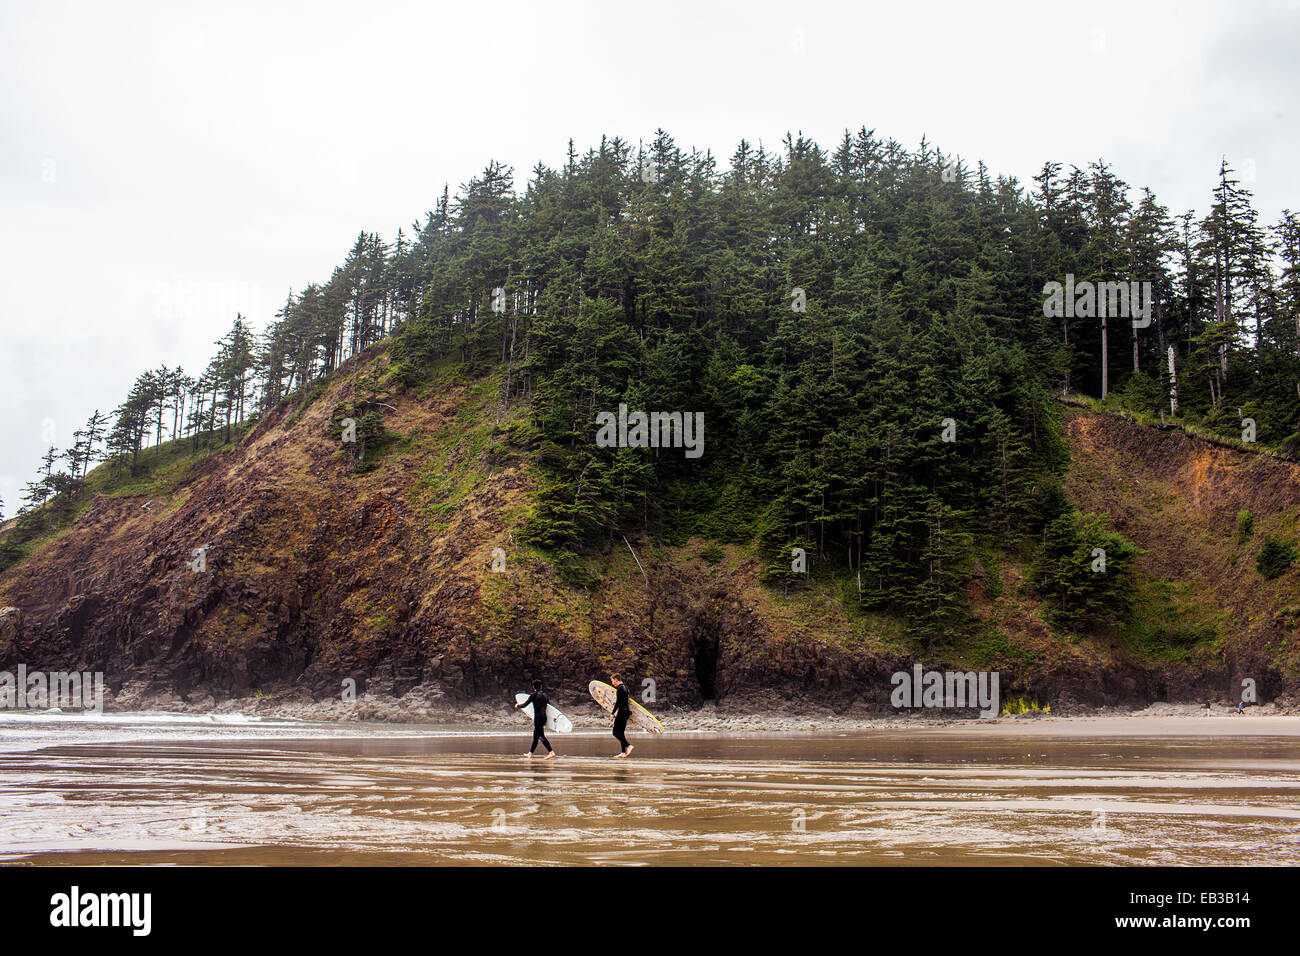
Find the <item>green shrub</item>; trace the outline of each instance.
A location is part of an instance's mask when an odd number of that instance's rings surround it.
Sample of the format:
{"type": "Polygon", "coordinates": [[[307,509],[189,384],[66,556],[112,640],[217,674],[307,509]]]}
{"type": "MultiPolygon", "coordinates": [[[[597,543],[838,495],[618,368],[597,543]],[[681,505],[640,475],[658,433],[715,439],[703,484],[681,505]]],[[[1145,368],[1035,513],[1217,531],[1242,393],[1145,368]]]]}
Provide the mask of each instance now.
{"type": "Polygon", "coordinates": [[[1253,514],[1248,510],[1244,509],[1238,513],[1237,524],[1237,542],[1242,543],[1248,540],[1253,534],[1253,514]]]}
{"type": "Polygon", "coordinates": [[[1004,702],[1000,715],[1017,715],[1032,712],[1051,714],[1050,704],[1040,706],[1037,701],[1022,697],[1015,697],[1004,702]]]}
{"type": "Polygon", "coordinates": [[[986,596],[991,600],[996,600],[1003,594],[1004,586],[1000,571],[1000,564],[996,550],[986,543],[977,550],[977,555],[983,574],[983,584],[986,596]]]}
{"type": "Polygon", "coordinates": [[[566,549],[557,549],[549,555],[552,561],[558,578],[565,584],[581,590],[589,590],[597,586],[600,582],[599,577],[591,573],[587,568],[584,559],[579,555],[566,549]]]}
{"type": "Polygon", "coordinates": [[[1297,557],[1297,548],[1271,536],[1266,535],[1261,549],[1257,558],[1257,569],[1266,579],[1275,579],[1285,572],[1295,561],[1297,557]]]}
{"type": "Polygon", "coordinates": [[[762,553],[766,560],[760,574],[760,580],[770,586],[780,585],[786,588],[791,584],[803,582],[808,579],[811,562],[810,556],[816,550],[812,542],[804,539],[793,539],[774,547],[769,546],[762,549],[762,553]],[[793,569],[794,559],[793,551],[800,547],[804,552],[804,571],[797,571],[793,569]]]}
{"type": "Polygon", "coordinates": [[[1162,384],[1144,373],[1136,373],[1131,375],[1120,391],[1110,393],[1117,396],[1119,403],[1130,411],[1143,414],[1153,413],[1158,414],[1159,409],[1164,406],[1165,396],[1162,384]]]}
{"type": "Polygon", "coordinates": [[[410,358],[392,361],[381,381],[385,384],[394,384],[400,387],[409,388],[424,381],[429,375],[427,367],[419,365],[410,358]]]}
{"type": "Polygon", "coordinates": [[[1063,625],[1076,626],[1093,622],[1114,621],[1125,615],[1130,608],[1131,588],[1129,572],[1132,562],[1142,551],[1120,535],[1110,530],[1106,519],[1102,516],[1074,511],[1063,514],[1048,524],[1044,531],[1042,553],[1030,570],[1030,579],[1047,601],[1053,616],[1063,625]]]}
{"type": "Polygon", "coordinates": [[[361,414],[353,403],[343,402],[336,405],[331,416],[331,434],[340,444],[340,453],[354,461],[354,471],[361,474],[372,470],[376,467],[377,453],[398,436],[387,430],[380,412],[370,409],[361,414]],[[343,421],[351,417],[355,424],[354,441],[343,441],[344,435],[343,421]]]}

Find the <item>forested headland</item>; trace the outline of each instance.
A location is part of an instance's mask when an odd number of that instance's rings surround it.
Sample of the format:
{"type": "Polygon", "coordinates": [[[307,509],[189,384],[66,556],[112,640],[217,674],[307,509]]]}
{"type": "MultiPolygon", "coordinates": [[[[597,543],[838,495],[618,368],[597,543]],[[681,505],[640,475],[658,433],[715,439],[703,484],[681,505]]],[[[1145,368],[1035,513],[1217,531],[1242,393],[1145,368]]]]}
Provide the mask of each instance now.
{"type": "MultiPolygon", "coordinates": [[[[1062,398],[1288,459],[1300,448],[1300,218],[1286,210],[1276,222],[1261,222],[1248,188],[1226,162],[1207,172],[1205,212],[1168,210],[1150,189],[1129,184],[1103,159],[1077,166],[1048,161],[1028,185],[922,143],[914,151],[863,128],[829,149],[793,134],[774,152],[742,141],[723,165],[710,152],[681,149],[665,131],[638,147],[616,138],[521,177],[495,161],[391,239],[364,231],[330,277],[293,292],[262,330],[238,315],[202,372],[159,366],[143,373],[110,415],[95,410],[68,450],[50,449],[0,544],[0,570],[18,564],[40,538],[75,518],[93,491],[129,484],[152,466],[232,447],[270,410],[303,406],[340,374],[354,379],[347,408],[362,442],[359,461],[388,441],[385,393],[418,387],[445,369],[491,378],[494,408],[516,411],[504,441],[534,461],[541,481],[514,537],[551,557],[570,585],[590,585],[589,557],[629,539],[679,545],[695,537],[754,550],[767,587],[786,594],[817,574],[835,577],[846,605],[898,619],[924,647],[972,631],[971,582],[992,589],[1002,561],[1021,563],[1054,628],[1119,627],[1131,608],[1138,547],[1116,529],[1110,515],[1081,510],[1065,491],[1068,452],[1062,398]],[[620,407],[703,413],[708,442],[698,460],[667,449],[597,447],[595,417],[620,407]],[[1145,324],[1083,308],[1047,315],[1044,287],[1071,283],[1150,283],[1151,315],[1145,324]],[[380,344],[390,359],[380,380],[355,359],[380,344]]],[[[1293,531],[1276,539],[1278,575],[1295,559],[1293,531]]]]}

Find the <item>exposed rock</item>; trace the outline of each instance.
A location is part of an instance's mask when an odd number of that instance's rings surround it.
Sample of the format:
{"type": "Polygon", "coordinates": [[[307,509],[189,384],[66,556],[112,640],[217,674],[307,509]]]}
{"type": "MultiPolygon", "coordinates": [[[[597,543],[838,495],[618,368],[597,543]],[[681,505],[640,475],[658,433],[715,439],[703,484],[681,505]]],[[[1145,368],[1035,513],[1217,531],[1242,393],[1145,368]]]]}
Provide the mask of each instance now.
{"type": "Polygon", "coordinates": [[[18,643],[21,627],[21,613],[18,607],[0,607],[0,650],[13,646],[18,643]]]}

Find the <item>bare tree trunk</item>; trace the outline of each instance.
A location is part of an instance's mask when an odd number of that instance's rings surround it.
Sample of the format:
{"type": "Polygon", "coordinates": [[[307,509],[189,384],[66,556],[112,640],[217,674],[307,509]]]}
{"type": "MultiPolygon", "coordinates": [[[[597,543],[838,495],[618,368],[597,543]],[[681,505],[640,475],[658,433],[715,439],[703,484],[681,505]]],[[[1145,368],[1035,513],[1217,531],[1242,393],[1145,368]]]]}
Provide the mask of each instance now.
{"type": "Polygon", "coordinates": [[[1108,345],[1108,329],[1106,317],[1103,314],[1101,322],[1101,372],[1102,376],[1101,387],[1101,396],[1103,399],[1107,396],[1109,388],[1108,345]]]}
{"type": "Polygon", "coordinates": [[[1158,354],[1163,355],[1166,350],[1166,343],[1163,328],[1161,302],[1158,292],[1156,292],[1155,297],[1156,326],[1158,345],[1158,354]]]}
{"type": "Polygon", "coordinates": [[[1171,413],[1176,414],[1178,410],[1177,383],[1175,360],[1175,351],[1173,346],[1168,346],[1168,367],[1170,391],[1171,413]]]}
{"type": "MultiPolygon", "coordinates": [[[[1067,357],[1067,364],[1065,372],[1065,391],[1068,395],[1070,385],[1071,371],[1071,367],[1068,356],[1069,348],[1068,325],[1068,318],[1063,316],[1063,343],[1066,349],[1067,357]]],[[[1300,317],[1297,322],[1300,323],[1300,317]]]]}

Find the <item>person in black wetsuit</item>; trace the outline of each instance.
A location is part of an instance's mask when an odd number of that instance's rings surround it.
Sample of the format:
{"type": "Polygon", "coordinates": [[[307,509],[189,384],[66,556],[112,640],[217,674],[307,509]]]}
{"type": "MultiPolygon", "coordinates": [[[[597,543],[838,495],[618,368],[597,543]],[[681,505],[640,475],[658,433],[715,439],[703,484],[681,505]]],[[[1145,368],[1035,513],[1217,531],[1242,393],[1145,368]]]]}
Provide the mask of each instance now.
{"type": "Polygon", "coordinates": [[[631,714],[630,702],[627,688],[623,683],[619,674],[612,674],[611,683],[616,689],[616,699],[610,719],[613,724],[613,735],[620,743],[621,751],[615,758],[627,758],[634,748],[627,740],[625,733],[626,726],[631,714]]]}
{"type": "Polygon", "coordinates": [[[531,758],[539,741],[543,744],[547,752],[547,760],[556,756],[545,735],[545,726],[547,718],[546,709],[549,703],[549,699],[543,690],[541,680],[533,680],[533,693],[523,702],[515,705],[515,709],[519,710],[531,704],[533,708],[534,729],[532,743],[526,756],[531,758]]]}

